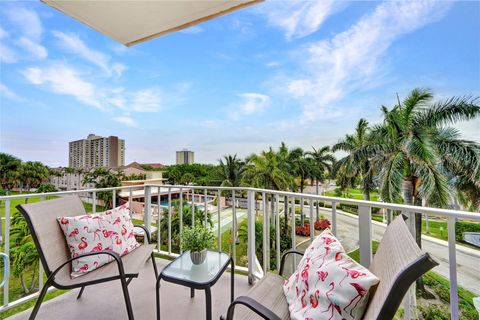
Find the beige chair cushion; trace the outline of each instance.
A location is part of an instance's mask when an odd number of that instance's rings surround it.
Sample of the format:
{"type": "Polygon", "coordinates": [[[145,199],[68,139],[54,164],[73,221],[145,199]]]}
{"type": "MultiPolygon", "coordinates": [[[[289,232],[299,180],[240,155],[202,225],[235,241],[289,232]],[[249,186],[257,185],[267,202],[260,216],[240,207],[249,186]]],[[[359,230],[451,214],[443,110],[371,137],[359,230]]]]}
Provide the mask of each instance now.
{"type": "MultiPolygon", "coordinates": [[[[119,274],[117,262],[113,261],[93,271],[79,277],[71,279],[70,274],[70,265],[68,264],[58,272],[55,278],[56,283],[62,286],[69,286],[95,280],[118,276],[119,274]]],[[[129,277],[134,277],[138,276],[140,270],[151,255],[155,245],[142,245],[133,251],[121,257],[123,263],[125,274],[129,277]]],[[[153,267],[152,272],[153,274],[153,267]]]]}
{"type": "MultiPolygon", "coordinates": [[[[287,302],[283,292],[283,287],[284,279],[280,276],[272,273],[268,273],[245,295],[252,298],[269,309],[282,319],[290,319],[289,311],[287,302]]],[[[263,319],[247,307],[242,305],[238,305],[235,307],[234,318],[235,320],[239,319],[244,320],[263,319]]]]}
{"type": "Polygon", "coordinates": [[[61,216],[68,217],[72,217],[86,214],[83,204],[78,196],[66,196],[61,198],[22,205],[20,207],[24,214],[28,215],[38,240],[41,249],[43,253],[49,269],[52,272],[71,257],[67,247],[64,234],[56,219],[61,216]]]}

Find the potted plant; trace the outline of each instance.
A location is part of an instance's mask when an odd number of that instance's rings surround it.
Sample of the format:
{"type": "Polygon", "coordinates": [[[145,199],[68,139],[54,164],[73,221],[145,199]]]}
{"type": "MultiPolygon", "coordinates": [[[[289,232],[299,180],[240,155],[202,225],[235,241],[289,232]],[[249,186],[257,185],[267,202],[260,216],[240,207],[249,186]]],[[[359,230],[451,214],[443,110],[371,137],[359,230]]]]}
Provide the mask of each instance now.
{"type": "Polygon", "coordinates": [[[185,227],[182,232],[182,239],[183,237],[182,246],[184,251],[189,250],[192,263],[197,265],[202,264],[205,260],[207,252],[207,249],[213,246],[215,237],[213,233],[208,229],[200,225],[197,225],[192,227],[185,227]]]}

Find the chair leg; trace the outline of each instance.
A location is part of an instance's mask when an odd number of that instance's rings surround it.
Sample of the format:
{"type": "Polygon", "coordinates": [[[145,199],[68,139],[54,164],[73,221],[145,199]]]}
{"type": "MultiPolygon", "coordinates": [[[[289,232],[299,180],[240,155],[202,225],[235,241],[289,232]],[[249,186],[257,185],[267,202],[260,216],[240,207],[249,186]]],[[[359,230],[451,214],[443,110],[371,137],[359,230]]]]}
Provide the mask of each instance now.
{"type": "Polygon", "coordinates": [[[156,279],[158,276],[158,271],[157,266],[155,260],[155,258],[153,252],[151,254],[151,258],[154,270],[155,276],[156,279]]]}
{"type": "Polygon", "coordinates": [[[49,288],[49,284],[47,281],[43,287],[38,297],[34,307],[30,315],[29,320],[33,320],[35,319],[38,312],[41,304],[47,292],[48,286],[49,288]]]}
{"type": "Polygon", "coordinates": [[[128,285],[126,280],[123,276],[120,280],[121,281],[122,289],[126,305],[128,317],[129,320],[134,320],[133,311],[129,294],[128,289],[128,285]]]}
{"type": "Polygon", "coordinates": [[[83,287],[81,287],[79,294],[77,296],[77,300],[80,299],[84,291],[85,287],[84,285],[83,287]]]}

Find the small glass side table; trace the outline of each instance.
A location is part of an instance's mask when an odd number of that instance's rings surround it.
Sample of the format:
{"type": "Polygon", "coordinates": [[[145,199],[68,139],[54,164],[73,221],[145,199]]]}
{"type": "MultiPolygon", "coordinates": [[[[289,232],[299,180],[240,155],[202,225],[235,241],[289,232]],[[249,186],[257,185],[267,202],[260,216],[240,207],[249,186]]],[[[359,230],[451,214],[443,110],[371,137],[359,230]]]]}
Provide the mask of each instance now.
{"type": "Polygon", "coordinates": [[[232,258],[227,254],[223,252],[213,251],[208,250],[205,262],[199,265],[194,265],[191,260],[189,250],[183,253],[164,268],[158,277],[156,283],[156,302],[157,320],[160,320],[160,281],[162,280],[185,286],[191,288],[191,298],[194,298],[194,290],[205,290],[206,300],[206,320],[212,320],[211,288],[218,280],[227,268],[230,263],[231,267],[231,302],[233,302],[234,296],[234,263],[232,258]]]}

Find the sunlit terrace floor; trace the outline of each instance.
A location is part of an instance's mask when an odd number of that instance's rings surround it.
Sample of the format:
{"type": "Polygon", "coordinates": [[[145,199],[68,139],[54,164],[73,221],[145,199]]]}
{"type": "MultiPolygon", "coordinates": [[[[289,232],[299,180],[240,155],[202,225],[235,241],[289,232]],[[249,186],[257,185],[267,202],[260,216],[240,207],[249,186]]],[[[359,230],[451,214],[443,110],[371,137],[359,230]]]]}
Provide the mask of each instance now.
{"type": "MultiPolygon", "coordinates": [[[[44,319],[48,320],[63,319],[73,320],[78,319],[87,319],[118,320],[127,318],[126,309],[119,280],[91,286],[86,288],[81,299],[75,300],[80,289],[75,289],[56,298],[43,303],[36,319],[44,319]]],[[[162,281],[161,292],[161,320],[178,319],[205,319],[205,293],[197,290],[194,298],[190,298],[190,288],[162,281]]],[[[135,319],[156,319],[155,302],[155,282],[153,269],[149,260],[141,272],[139,278],[135,279],[130,283],[129,288],[135,319]]],[[[230,275],[227,271],[212,288],[212,319],[217,319],[226,313],[230,300],[230,275]]],[[[246,276],[235,274],[235,296],[246,293],[250,287],[246,276]]],[[[31,309],[22,312],[9,318],[9,320],[28,319],[31,309]]],[[[169,261],[157,258],[157,264],[160,271],[169,261]]]]}

